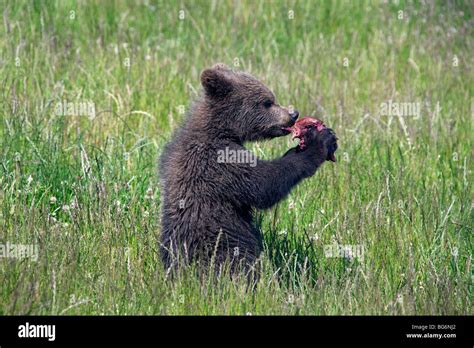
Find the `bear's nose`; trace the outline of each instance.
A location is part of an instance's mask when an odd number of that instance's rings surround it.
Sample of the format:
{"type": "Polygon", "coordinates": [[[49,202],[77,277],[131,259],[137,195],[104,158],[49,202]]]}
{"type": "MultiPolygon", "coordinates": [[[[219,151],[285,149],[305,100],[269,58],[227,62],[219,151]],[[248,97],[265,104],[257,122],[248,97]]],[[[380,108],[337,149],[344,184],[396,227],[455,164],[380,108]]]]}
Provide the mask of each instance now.
{"type": "Polygon", "coordinates": [[[296,110],[295,110],[289,114],[291,119],[293,120],[291,121],[296,121],[299,115],[299,112],[296,110]]]}

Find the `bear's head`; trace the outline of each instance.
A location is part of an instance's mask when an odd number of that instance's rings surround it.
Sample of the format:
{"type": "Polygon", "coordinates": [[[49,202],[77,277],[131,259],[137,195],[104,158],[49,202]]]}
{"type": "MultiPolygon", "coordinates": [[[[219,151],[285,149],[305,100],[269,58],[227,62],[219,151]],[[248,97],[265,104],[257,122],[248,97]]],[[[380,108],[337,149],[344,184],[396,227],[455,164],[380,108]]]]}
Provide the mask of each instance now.
{"type": "Polygon", "coordinates": [[[205,102],[209,111],[208,117],[213,127],[242,141],[248,141],[272,138],[290,133],[285,128],[292,126],[298,117],[299,113],[278,104],[272,91],[256,78],[246,73],[234,71],[223,64],[216,64],[212,68],[206,69],[201,73],[201,83],[204,89],[205,102]]]}

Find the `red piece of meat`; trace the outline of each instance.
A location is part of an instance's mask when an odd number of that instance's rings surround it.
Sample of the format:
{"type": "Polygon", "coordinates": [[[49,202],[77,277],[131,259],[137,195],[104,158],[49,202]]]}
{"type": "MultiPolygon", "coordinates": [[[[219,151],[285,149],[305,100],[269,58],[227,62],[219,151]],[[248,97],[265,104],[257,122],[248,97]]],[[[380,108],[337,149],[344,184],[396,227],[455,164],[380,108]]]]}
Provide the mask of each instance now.
{"type": "MultiPolygon", "coordinates": [[[[293,134],[292,139],[299,138],[299,149],[304,150],[306,146],[304,139],[305,134],[314,130],[319,132],[326,128],[326,127],[322,120],[312,117],[307,116],[300,119],[291,127],[285,128],[293,134]]],[[[335,149],[336,151],[337,145],[334,149],[330,148],[330,152],[328,155],[328,160],[335,162],[336,160],[334,155],[335,149]]]]}

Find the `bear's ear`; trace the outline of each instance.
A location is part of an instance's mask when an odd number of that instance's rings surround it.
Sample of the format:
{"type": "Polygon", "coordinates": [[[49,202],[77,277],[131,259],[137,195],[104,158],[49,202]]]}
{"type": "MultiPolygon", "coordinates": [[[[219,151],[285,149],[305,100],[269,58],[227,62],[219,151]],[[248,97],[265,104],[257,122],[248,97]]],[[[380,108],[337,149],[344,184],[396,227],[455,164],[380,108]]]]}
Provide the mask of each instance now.
{"type": "Polygon", "coordinates": [[[204,88],[206,92],[209,96],[223,97],[227,95],[231,92],[233,88],[231,78],[228,74],[231,71],[225,65],[221,64],[217,64],[209,69],[205,69],[201,74],[201,83],[204,88]]]}

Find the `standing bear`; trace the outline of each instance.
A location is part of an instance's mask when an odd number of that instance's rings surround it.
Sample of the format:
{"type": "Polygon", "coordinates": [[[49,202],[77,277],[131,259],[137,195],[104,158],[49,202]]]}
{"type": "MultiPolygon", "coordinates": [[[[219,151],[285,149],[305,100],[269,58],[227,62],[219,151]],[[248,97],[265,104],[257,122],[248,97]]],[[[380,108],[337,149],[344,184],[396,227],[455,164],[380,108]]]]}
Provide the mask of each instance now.
{"type": "Polygon", "coordinates": [[[287,196],[291,189],[303,179],[312,176],[320,165],[328,158],[328,148],[336,146],[336,138],[333,131],[327,128],[320,132],[308,132],[304,150],[295,147],[279,158],[270,161],[260,160],[251,152],[245,149],[244,142],[273,138],[290,134],[286,128],[293,126],[298,116],[298,112],[290,110],[278,104],[273,93],[261,82],[247,73],[234,71],[222,64],[217,64],[201,73],[202,94],[192,106],[185,120],[165,147],[160,163],[162,230],[160,238],[160,254],[167,270],[175,269],[182,265],[196,262],[200,268],[214,267],[217,271],[225,264],[229,264],[231,273],[253,271],[257,260],[262,250],[262,234],[253,222],[253,209],[265,209],[271,207],[287,196]]]}

